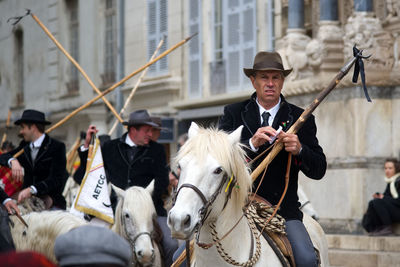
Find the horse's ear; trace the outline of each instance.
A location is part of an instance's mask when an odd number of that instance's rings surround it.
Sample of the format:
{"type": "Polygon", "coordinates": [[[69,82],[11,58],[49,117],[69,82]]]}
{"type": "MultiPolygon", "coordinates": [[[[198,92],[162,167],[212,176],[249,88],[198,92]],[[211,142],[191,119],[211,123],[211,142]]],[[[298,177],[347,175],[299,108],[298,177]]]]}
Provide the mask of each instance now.
{"type": "Polygon", "coordinates": [[[154,186],[155,180],[153,179],[150,183],[145,189],[148,193],[149,192],[150,195],[152,195],[154,190],[154,186]]]}
{"type": "Polygon", "coordinates": [[[243,125],[242,125],[240,126],[236,129],[236,130],[229,134],[229,139],[233,145],[234,144],[240,142],[241,132],[242,134],[243,125]]]}
{"type": "Polygon", "coordinates": [[[198,133],[199,127],[195,122],[191,122],[191,125],[188,131],[188,137],[191,138],[197,135],[198,133]]]}
{"type": "Polygon", "coordinates": [[[112,189],[115,191],[118,197],[118,198],[122,198],[122,200],[125,196],[125,191],[122,189],[121,189],[118,187],[112,184],[111,185],[112,189]]]}

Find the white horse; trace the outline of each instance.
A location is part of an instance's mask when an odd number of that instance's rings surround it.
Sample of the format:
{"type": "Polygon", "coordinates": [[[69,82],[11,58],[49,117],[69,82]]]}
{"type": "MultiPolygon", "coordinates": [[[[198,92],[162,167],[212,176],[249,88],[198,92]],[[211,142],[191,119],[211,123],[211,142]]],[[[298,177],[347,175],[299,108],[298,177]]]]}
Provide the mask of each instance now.
{"type": "MultiPolygon", "coordinates": [[[[201,129],[193,122],[189,130],[189,140],[181,149],[177,157],[181,172],[175,204],[169,213],[168,222],[173,236],[179,239],[191,239],[195,231],[199,230],[198,237],[200,243],[213,243],[213,239],[220,238],[219,248],[215,245],[208,249],[202,249],[195,241],[194,250],[195,266],[232,266],[229,262],[244,263],[240,266],[282,266],[281,262],[264,238],[260,238],[261,246],[259,253],[251,244],[256,243],[259,233],[249,227],[250,223],[244,218],[240,220],[243,214],[243,210],[252,182],[245,160],[245,155],[240,143],[241,127],[229,134],[213,129],[201,129]],[[239,221],[239,222],[223,240],[222,236],[239,221]],[[221,247],[226,254],[221,252],[221,247]],[[231,178],[235,178],[232,183],[231,178]],[[256,253],[260,255],[258,259],[256,253]]],[[[318,248],[321,253],[322,266],[328,266],[328,256],[327,243],[322,229],[317,222],[305,215],[304,223],[309,232],[314,245],[318,248]]]]}
{"type": "Polygon", "coordinates": [[[305,213],[312,217],[313,219],[318,220],[319,218],[318,214],[311,203],[301,185],[299,183],[298,185],[298,192],[297,192],[300,204],[301,204],[300,209],[301,210],[305,213]]]}
{"type": "MultiPolygon", "coordinates": [[[[135,265],[142,266],[161,266],[162,264],[160,251],[157,242],[153,242],[154,236],[157,235],[154,226],[156,222],[156,211],[151,196],[154,186],[154,179],[149,186],[145,189],[141,187],[135,186],[129,188],[125,191],[114,186],[112,186],[114,190],[117,194],[119,199],[115,214],[115,223],[111,229],[130,242],[135,258],[135,265]]],[[[162,235],[163,234],[159,231],[158,235],[162,235]]]]}
{"type": "MultiPolygon", "coordinates": [[[[119,198],[115,214],[115,222],[111,229],[129,242],[133,251],[132,266],[161,266],[161,259],[160,252],[156,244],[152,239],[154,230],[153,219],[156,213],[151,196],[154,186],[153,181],[146,189],[134,186],[129,188],[125,191],[114,186],[113,187],[119,198]]],[[[53,249],[55,240],[58,236],[76,227],[88,224],[88,222],[66,211],[43,211],[41,212],[33,212],[22,216],[29,227],[25,227],[15,216],[11,216],[11,233],[17,250],[31,250],[39,252],[45,255],[52,261],[56,262],[53,249]]]]}

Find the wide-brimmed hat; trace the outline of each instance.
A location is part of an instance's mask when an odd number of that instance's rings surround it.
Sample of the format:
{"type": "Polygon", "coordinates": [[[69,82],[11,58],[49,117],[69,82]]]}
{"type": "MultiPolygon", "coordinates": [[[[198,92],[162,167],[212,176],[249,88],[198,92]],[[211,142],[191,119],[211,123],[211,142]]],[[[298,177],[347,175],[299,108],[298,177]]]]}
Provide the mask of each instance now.
{"type": "Polygon", "coordinates": [[[123,122],[123,125],[129,125],[127,126],[138,125],[149,125],[155,127],[157,126],[157,124],[153,122],[150,116],[147,111],[148,110],[138,110],[131,113],[127,122],[123,122]]]}
{"type": "Polygon", "coordinates": [[[279,53],[275,52],[258,52],[254,59],[254,61],[253,68],[243,68],[244,72],[247,77],[254,76],[255,71],[264,71],[268,70],[281,71],[285,77],[291,73],[292,69],[284,69],[282,61],[282,59],[279,53]]]}
{"type": "Polygon", "coordinates": [[[45,119],[45,114],[42,112],[36,110],[30,109],[26,109],[28,110],[24,110],[21,118],[14,122],[15,125],[20,125],[20,124],[25,122],[42,124],[47,125],[51,124],[52,123],[46,120],[45,119]]]}
{"type": "Polygon", "coordinates": [[[162,121],[161,117],[155,116],[151,116],[151,120],[158,126],[153,127],[162,131],[167,131],[170,129],[163,127],[162,126],[162,121]]]}

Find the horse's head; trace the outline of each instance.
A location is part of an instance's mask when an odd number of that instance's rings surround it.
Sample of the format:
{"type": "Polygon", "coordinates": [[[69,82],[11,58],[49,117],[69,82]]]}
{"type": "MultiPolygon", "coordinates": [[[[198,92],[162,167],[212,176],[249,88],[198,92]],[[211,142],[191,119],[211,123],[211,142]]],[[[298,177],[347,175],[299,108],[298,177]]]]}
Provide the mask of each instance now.
{"type": "Polygon", "coordinates": [[[217,220],[218,217],[226,215],[232,212],[241,211],[251,185],[251,178],[245,160],[245,155],[242,149],[239,141],[241,136],[242,126],[230,134],[214,129],[206,129],[200,128],[193,122],[189,130],[189,139],[181,149],[176,159],[181,169],[181,171],[175,203],[168,216],[168,224],[174,237],[181,239],[189,239],[198,226],[207,222],[217,220]]]}
{"type": "Polygon", "coordinates": [[[125,191],[113,185],[112,186],[118,197],[119,198],[115,214],[115,223],[116,231],[123,237],[128,240],[133,250],[134,259],[143,266],[151,266],[154,260],[155,254],[152,238],[153,230],[154,232],[153,219],[157,215],[154,206],[151,196],[154,186],[154,179],[146,189],[141,187],[134,186],[129,188],[125,191]]]}

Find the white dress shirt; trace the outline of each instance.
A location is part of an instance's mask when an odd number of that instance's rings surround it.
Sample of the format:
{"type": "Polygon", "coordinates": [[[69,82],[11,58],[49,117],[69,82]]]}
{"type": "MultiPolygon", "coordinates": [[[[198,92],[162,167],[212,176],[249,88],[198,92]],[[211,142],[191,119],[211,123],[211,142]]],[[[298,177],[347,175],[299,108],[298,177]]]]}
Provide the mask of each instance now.
{"type": "MultiPolygon", "coordinates": [[[[279,100],[277,104],[270,109],[266,110],[263,106],[261,106],[258,100],[258,98],[256,98],[256,102],[259,108],[259,115],[261,123],[262,125],[263,121],[262,115],[264,112],[268,112],[270,115],[269,119],[268,120],[268,125],[270,125],[271,126],[274,120],[277,113],[278,113],[281,101],[281,98],[279,98],[279,100]]],[[[258,148],[255,148],[251,141],[251,137],[249,140],[249,144],[252,151],[254,152],[258,151],[258,148]]]]}

